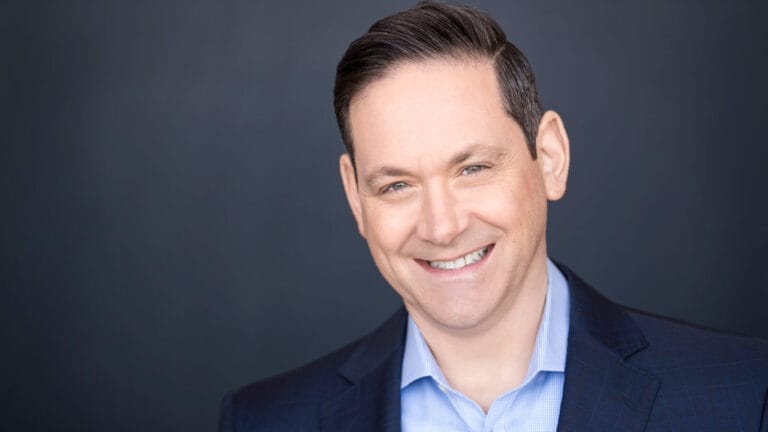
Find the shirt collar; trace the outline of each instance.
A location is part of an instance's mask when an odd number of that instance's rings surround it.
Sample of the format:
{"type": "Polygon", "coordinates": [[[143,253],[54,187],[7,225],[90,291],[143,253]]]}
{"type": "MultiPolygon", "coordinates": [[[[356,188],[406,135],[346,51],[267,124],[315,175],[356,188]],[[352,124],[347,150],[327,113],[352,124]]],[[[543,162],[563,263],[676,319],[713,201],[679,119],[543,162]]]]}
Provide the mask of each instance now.
{"type": "MultiPolygon", "coordinates": [[[[569,323],[569,296],[567,283],[563,275],[551,261],[547,259],[548,284],[544,308],[534,347],[526,376],[523,380],[523,385],[529,381],[540,371],[564,372],[567,348],[567,342],[569,323]]],[[[431,377],[440,384],[447,387],[447,381],[444,376],[416,324],[409,315],[407,328],[401,379],[401,390],[420,378],[431,377]]]]}

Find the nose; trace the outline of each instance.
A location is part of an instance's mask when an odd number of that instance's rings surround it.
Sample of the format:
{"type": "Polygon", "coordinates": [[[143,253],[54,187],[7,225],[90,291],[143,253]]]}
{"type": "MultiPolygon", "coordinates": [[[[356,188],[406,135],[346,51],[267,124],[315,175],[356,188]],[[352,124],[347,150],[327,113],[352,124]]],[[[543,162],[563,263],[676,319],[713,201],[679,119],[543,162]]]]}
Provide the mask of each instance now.
{"type": "Polygon", "coordinates": [[[420,218],[417,228],[417,235],[424,240],[437,245],[450,245],[456,237],[466,229],[468,219],[462,210],[459,202],[446,185],[431,185],[423,189],[420,218]]]}

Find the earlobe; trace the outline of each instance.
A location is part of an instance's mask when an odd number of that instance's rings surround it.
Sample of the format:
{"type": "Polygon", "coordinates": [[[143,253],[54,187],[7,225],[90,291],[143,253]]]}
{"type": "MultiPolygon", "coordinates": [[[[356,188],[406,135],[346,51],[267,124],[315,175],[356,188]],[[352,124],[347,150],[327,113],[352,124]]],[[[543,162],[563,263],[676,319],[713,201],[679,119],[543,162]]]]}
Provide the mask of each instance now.
{"type": "Polygon", "coordinates": [[[569,140],[561,118],[555,111],[547,111],[543,115],[539,125],[537,140],[537,158],[544,182],[547,198],[552,201],[562,198],[565,192],[569,170],[570,156],[569,140]]]}
{"type": "Polygon", "coordinates": [[[347,200],[356,222],[360,235],[364,238],[366,237],[362,215],[362,210],[355,169],[348,153],[345,153],[340,156],[339,163],[340,172],[345,193],[347,200]]]}

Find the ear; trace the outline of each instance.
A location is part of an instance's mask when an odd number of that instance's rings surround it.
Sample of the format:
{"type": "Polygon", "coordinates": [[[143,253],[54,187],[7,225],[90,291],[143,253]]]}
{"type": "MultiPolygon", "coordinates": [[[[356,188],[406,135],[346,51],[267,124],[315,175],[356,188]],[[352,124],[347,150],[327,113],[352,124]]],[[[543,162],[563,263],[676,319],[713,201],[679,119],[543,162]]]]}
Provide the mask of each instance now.
{"type": "Polygon", "coordinates": [[[348,153],[345,153],[340,156],[339,162],[340,172],[347,200],[357,224],[360,235],[365,238],[365,231],[362,213],[361,203],[359,191],[357,184],[356,173],[352,163],[352,161],[348,153]]]}
{"type": "Polygon", "coordinates": [[[537,151],[537,159],[543,178],[547,198],[552,201],[559,200],[565,194],[568,175],[570,159],[569,140],[561,118],[555,111],[548,111],[543,114],[540,122],[536,141],[537,151]]]}

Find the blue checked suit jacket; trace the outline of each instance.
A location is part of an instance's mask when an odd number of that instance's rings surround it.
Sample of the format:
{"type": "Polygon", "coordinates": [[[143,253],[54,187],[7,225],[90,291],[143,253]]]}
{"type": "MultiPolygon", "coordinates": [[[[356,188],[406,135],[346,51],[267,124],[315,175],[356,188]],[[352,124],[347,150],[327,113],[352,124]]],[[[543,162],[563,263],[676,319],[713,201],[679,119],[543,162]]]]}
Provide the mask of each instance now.
{"type": "MultiPolygon", "coordinates": [[[[662,318],[616,305],[600,295],[566,267],[557,264],[569,283],[571,306],[564,392],[557,431],[768,431],[768,342],[759,339],[729,335],[662,318]]],[[[400,379],[407,315],[403,308],[371,334],[305,367],[244,387],[225,396],[221,408],[219,432],[274,431],[379,431],[400,432],[400,379]]]]}

